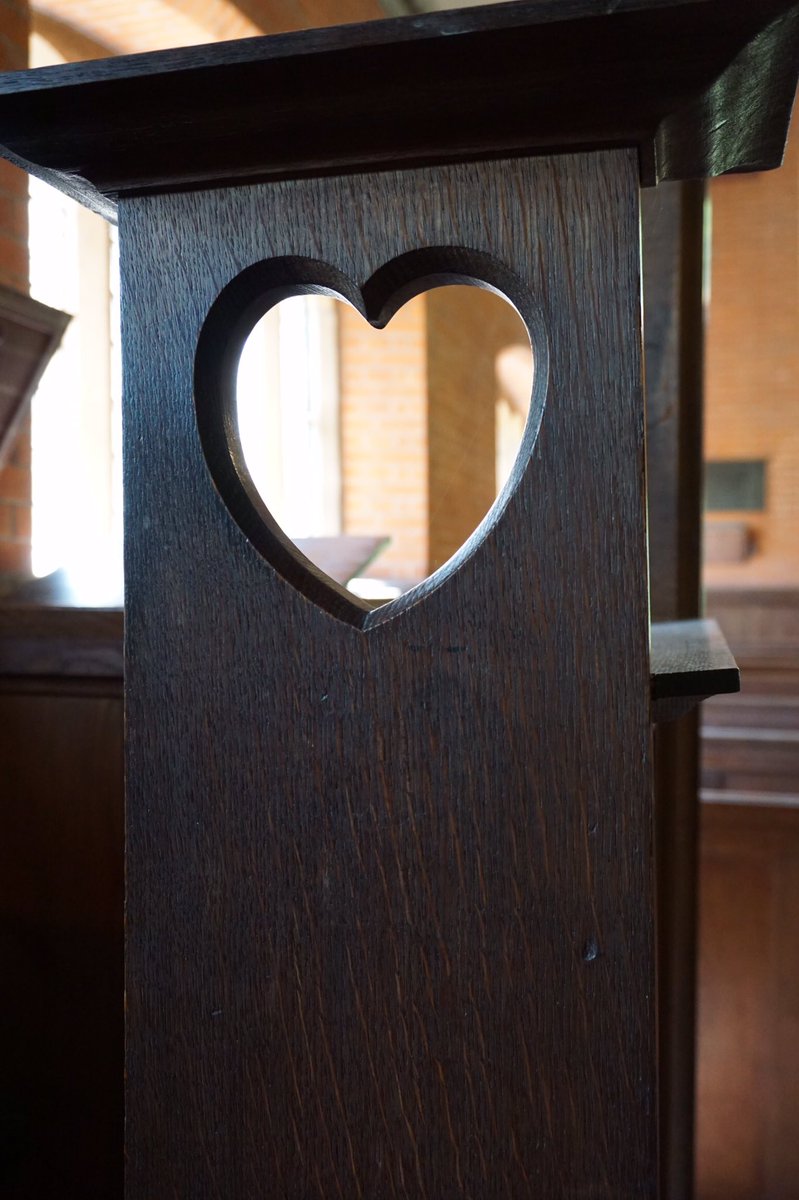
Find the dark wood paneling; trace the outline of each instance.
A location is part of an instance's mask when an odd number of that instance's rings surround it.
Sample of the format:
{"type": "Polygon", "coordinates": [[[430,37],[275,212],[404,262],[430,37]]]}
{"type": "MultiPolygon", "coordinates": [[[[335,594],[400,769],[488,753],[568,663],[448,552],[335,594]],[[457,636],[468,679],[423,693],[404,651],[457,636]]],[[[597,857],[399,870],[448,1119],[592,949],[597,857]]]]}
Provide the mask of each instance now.
{"type": "MultiPolygon", "coordinates": [[[[652,618],[658,622],[689,621],[700,616],[700,562],[699,531],[701,465],[703,184],[667,184],[642,194],[643,295],[647,425],[647,453],[650,595],[652,618]]],[[[661,1150],[661,1200],[689,1200],[693,1183],[693,1101],[695,1056],[696,825],[698,772],[697,715],[690,713],[655,729],[656,839],[658,922],[659,1086],[661,1150]]]]}
{"type": "Polygon", "coordinates": [[[700,517],[701,513],[703,329],[702,284],[704,184],[697,182],[686,184],[668,184],[642,194],[642,236],[647,425],[647,458],[650,586],[652,621],[659,622],[692,619],[700,616],[700,517]]]}
{"type": "Polygon", "coordinates": [[[268,1187],[280,1196],[597,1196],[655,1196],[654,924],[643,481],[643,408],[639,346],[637,166],[633,153],[619,152],[135,199],[121,206],[127,445],[126,680],[128,736],[128,1200],[175,1194],[250,1199],[268,1187]],[[252,263],[288,255],[328,263],[356,289],[399,254],[427,245],[471,247],[451,262],[467,266],[474,250],[511,270],[541,315],[532,332],[546,401],[541,428],[506,505],[438,581],[396,602],[393,618],[361,626],[313,603],[323,593],[298,574],[287,581],[285,547],[274,533],[262,533],[260,554],[225,508],[204,460],[193,405],[194,357],[203,320],[223,287],[252,263]]]}
{"type": "Polygon", "coordinates": [[[795,1200],[799,1175],[799,1141],[796,1136],[796,1116],[799,1111],[799,879],[799,809],[720,805],[702,806],[702,866],[700,958],[697,1183],[698,1200],[795,1200]]]}
{"type": "Polygon", "coordinates": [[[3,792],[0,819],[0,938],[2,1093],[0,1100],[0,1192],[5,1200],[59,1200],[122,1195],[123,998],[122,990],[122,706],[118,680],[116,697],[56,693],[63,681],[39,681],[39,694],[20,693],[21,681],[5,680],[0,691],[0,778],[3,792]]]}
{"type": "Polygon", "coordinates": [[[123,629],[123,615],[121,609],[70,609],[24,606],[7,603],[0,606],[0,677],[55,679],[93,678],[98,681],[105,679],[111,689],[121,690],[123,629]]]}
{"type": "Polygon", "coordinates": [[[717,584],[708,586],[706,596],[707,613],[718,620],[725,632],[735,655],[746,666],[748,678],[755,679],[751,672],[755,671],[758,679],[770,668],[776,676],[782,671],[799,672],[799,589],[794,585],[775,586],[767,584],[760,586],[751,582],[747,585],[724,586],[717,584]]]}
{"type": "Polygon", "coordinates": [[[723,622],[742,665],[742,692],[736,703],[719,696],[707,702],[702,727],[702,772],[703,820],[700,967],[697,1187],[700,1200],[795,1200],[799,1175],[797,1130],[799,1063],[799,717],[799,596],[795,588],[751,587],[709,589],[708,604],[723,622]]]}
{"type": "MultiPolygon", "coordinates": [[[[718,696],[707,701],[703,707],[703,719],[708,726],[719,726],[729,730],[735,728],[744,729],[799,730],[799,671],[792,674],[793,687],[790,692],[766,690],[766,682],[747,675],[743,692],[738,696],[718,696]]],[[[779,682],[788,683],[788,678],[779,682]]]]}
{"type": "Polygon", "coordinates": [[[680,715],[680,705],[686,711],[711,695],[737,693],[740,689],[740,672],[724,637],[715,621],[707,618],[681,621],[653,623],[650,632],[651,659],[650,664],[653,717],[657,721],[680,715]]]}
{"type": "Polygon", "coordinates": [[[775,804],[799,792],[799,593],[795,587],[750,587],[714,587],[708,594],[708,605],[723,623],[742,665],[742,692],[737,706],[717,697],[707,703],[702,719],[702,785],[705,792],[773,793],[775,804]]]}
{"type": "Polygon", "coordinates": [[[730,728],[702,723],[702,774],[703,786],[736,790],[795,792],[799,784],[799,727],[787,728],[750,727],[746,729],[737,726],[730,728]]]}

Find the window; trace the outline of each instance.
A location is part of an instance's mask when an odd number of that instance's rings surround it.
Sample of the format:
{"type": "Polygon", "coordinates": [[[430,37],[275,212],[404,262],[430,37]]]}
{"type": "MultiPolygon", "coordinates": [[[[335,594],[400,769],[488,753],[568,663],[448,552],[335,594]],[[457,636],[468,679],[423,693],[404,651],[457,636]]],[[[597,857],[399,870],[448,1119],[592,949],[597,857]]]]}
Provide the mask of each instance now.
{"type": "Polygon", "coordinates": [[[339,423],[339,387],[336,301],[330,298],[298,296],[283,301],[258,322],[247,341],[240,361],[237,386],[239,432],[248,468],[255,485],[273,516],[292,539],[341,534],[341,465],[339,423]]]}
{"type": "Polygon", "coordinates": [[[762,511],[765,506],[765,485],[766,463],[761,460],[741,460],[737,461],[710,461],[705,464],[705,508],[706,512],[729,511],[762,511]]]}
{"type": "MultiPolygon", "coordinates": [[[[37,299],[74,315],[60,348],[49,365],[32,402],[33,545],[32,566],[35,575],[44,575],[63,566],[89,604],[117,595],[121,578],[121,433],[118,326],[118,276],[115,230],[99,217],[34,178],[30,183],[29,229],[31,294],[37,299]]],[[[32,65],[40,66],[62,61],[42,38],[32,38],[32,65]]]]}

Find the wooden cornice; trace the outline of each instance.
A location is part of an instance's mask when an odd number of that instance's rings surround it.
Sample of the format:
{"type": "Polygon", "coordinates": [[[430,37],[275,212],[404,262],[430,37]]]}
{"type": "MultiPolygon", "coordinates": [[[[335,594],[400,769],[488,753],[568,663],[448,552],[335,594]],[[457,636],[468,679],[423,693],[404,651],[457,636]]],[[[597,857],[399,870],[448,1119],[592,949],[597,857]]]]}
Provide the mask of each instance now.
{"type": "Polygon", "coordinates": [[[643,183],[777,167],[781,161],[796,86],[799,57],[799,2],[792,0],[523,0],[517,3],[288,34],[0,76],[0,142],[4,156],[112,218],[119,196],[266,179],[457,160],[621,146],[638,148],[643,183]]]}

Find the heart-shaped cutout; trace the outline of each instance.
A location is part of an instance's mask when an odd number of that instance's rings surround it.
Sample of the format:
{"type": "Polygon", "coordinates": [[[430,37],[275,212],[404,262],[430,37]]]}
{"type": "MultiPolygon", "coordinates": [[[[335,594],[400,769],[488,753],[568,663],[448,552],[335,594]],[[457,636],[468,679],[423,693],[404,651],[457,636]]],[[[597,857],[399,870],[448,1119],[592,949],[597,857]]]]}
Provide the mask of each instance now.
{"type": "Polygon", "coordinates": [[[267,560],[299,589],[335,616],[366,629],[390,617],[440,584],[479,543],[499,517],[530,455],[541,419],[546,379],[546,342],[537,308],[517,277],[496,261],[476,252],[446,248],[412,252],[382,268],[361,288],[326,264],[305,259],[270,259],[243,272],[224,289],[209,312],[198,345],[195,380],[198,427],[208,464],[218,489],[238,524],[267,560]],[[375,559],[369,578],[352,581],[375,559]]]}

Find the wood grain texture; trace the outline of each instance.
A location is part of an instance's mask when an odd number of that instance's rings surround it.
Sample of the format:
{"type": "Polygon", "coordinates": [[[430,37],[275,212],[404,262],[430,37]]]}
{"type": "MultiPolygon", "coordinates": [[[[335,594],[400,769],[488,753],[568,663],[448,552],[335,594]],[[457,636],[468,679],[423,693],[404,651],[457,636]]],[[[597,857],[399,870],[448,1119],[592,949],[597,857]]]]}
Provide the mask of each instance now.
{"type": "Polygon", "coordinates": [[[699,1044],[697,1147],[697,1200],[793,1200],[799,1167],[796,1116],[799,1106],[799,1036],[797,1006],[799,991],[799,808],[714,804],[702,807],[702,869],[698,1020],[699,1044]]]}
{"type": "MultiPolygon", "coordinates": [[[[647,433],[647,476],[651,615],[654,622],[696,619],[700,614],[700,546],[703,325],[702,296],[703,231],[703,184],[669,183],[641,193],[647,433]]],[[[661,1162],[661,1200],[689,1200],[693,1190],[694,1162],[695,999],[698,759],[697,710],[659,724],[655,731],[656,854],[657,875],[659,1092],[661,1162]]]]}
{"type": "Polygon", "coordinates": [[[64,694],[61,679],[28,693],[24,681],[0,677],[0,974],[3,984],[0,1006],[0,1051],[2,1055],[0,1146],[0,1193],[4,1200],[50,1200],[59,1197],[119,1197],[122,1189],[123,1095],[123,896],[122,709],[121,680],[115,697],[94,695],[92,689],[64,694]]]}
{"type": "Polygon", "coordinates": [[[777,674],[784,671],[795,672],[799,669],[799,589],[795,584],[787,583],[781,586],[754,583],[728,586],[710,584],[706,592],[707,612],[719,621],[737,657],[747,669],[761,673],[770,670],[777,674]]]}
{"type": "Polygon", "coordinates": [[[7,158],[111,217],[118,196],[259,178],[274,178],[608,146],[635,146],[645,182],[777,167],[781,161],[797,80],[799,5],[795,0],[624,0],[528,0],[520,3],[276,36],[4,75],[0,82],[0,142],[7,158]],[[200,127],[202,137],[185,136],[200,127]]]}
{"type": "Polygon", "coordinates": [[[121,610],[53,608],[17,605],[8,601],[0,605],[0,677],[57,677],[106,678],[121,685],[122,671],[123,615],[121,610]]]}
{"type": "Polygon", "coordinates": [[[733,728],[707,723],[702,726],[702,779],[706,786],[746,791],[755,790],[790,793],[796,790],[799,779],[799,727],[785,728],[733,728]]]}
{"type": "Polygon", "coordinates": [[[634,153],[623,151],[131,199],[120,207],[126,414],[127,979],[127,1200],[165,1196],[284,1197],[653,1197],[656,1193],[652,832],[636,164],[634,153]],[[548,344],[550,373],[543,424],[506,506],[455,571],[393,618],[363,630],[320,609],[259,554],[221,503],[203,457],[191,395],[195,350],[208,308],[232,277],[265,258],[290,255],[325,261],[359,285],[397,255],[430,246],[468,246],[511,268],[537,301],[548,344]]]}
{"type": "Polygon", "coordinates": [[[682,184],[664,184],[641,195],[647,431],[647,468],[651,615],[654,622],[696,619],[700,616],[700,545],[702,450],[703,293],[702,285],[704,188],[701,182],[682,184]]]}
{"type": "Polygon", "coordinates": [[[654,623],[651,628],[651,686],[653,703],[678,697],[695,701],[713,694],[736,692],[740,690],[740,674],[734,658],[716,621],[709,619],[654,623]]]}
{"type": "Polygon", "coordinates": [[[696,982],[698,858],[698,719],[700,710],[695,707],[678,718],[657,724],[654,730],[655,794],[656,819],[655,852],[657,886],[659,1097],[661,1200],[692,1200],[695,1165],[696,982]]]}

